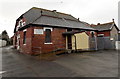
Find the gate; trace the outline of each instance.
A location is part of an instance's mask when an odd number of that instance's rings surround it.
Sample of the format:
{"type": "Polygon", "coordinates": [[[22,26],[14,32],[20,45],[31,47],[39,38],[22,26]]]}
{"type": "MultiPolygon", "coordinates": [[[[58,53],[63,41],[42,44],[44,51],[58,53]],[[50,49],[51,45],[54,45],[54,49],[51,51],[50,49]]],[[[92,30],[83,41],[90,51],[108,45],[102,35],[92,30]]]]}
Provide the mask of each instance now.
{"type": "Polygon", "coordinates": [[[96,50],[96,39],[97,38],[94,37],[90,38],[90,50],[96,50]]]}
{"type": "Polygon", "coordinates": [[[97,37],[97,46],[98,50],[109,49],[115,49],[115,41],[114,40],[110,40],[110,37],[97,37]]]}
{"type": "Polygon", "coordinates": [[[105,48],[104,45],[104,37],[97,37],[97,46],[98,50],[104,49],[105,48]]]}

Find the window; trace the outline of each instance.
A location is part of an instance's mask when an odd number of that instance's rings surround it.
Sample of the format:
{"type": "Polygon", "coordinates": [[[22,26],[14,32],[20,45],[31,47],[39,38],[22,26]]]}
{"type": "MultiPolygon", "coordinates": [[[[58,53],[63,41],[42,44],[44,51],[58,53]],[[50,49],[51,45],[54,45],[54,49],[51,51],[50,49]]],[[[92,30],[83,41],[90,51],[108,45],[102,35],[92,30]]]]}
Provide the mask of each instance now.
{"type": "Polygon", "coordinates": [[[22,27],[26,25],[26,23],[22,20],[20,20],[19,23],[19,27],[22,27]]]}
{"type": "Polygon", "coordinates": [[[120,41],[120,32],[118,35],[118,41],[120,41]]]}
{"type": "Polygon", "coordinates": [[[20,21],[20,27],[22,27],[22,21],[20,21]]]}
{"type": "Polygon", "coordinates": [[[22,22],[22,27],[26,25],[26,23],[24,22],[22,22]]]}
{"type": "Polygon", "coordinates": [[[51,29],[46,29],[45,32],[45,43],[51,43],[51,29]]]}
{"type": "Polygon", "coordinates": [[[19,27],[19,26],[17,26],[16,29],[17,32],[19,27]]]}
{"type": "Polygon", "coordinates": [[[23,44],[26,44],[26,31],[24,31],[23,34],[23,44]]]}

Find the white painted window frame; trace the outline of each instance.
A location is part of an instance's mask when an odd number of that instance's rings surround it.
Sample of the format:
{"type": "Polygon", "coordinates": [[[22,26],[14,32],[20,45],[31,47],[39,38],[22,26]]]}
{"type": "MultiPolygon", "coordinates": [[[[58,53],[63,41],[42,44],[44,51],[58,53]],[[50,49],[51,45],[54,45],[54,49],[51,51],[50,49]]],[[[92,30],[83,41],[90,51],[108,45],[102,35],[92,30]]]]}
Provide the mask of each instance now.
{"type": "Polygon", "coordinates": [[[104,36],[104,34],[99,34],[96,36],[104,36]]]}
{"type": "Polygon", "coordinates": [[[54,44],[52,42],[50,43],[43,43],[46,44],[54,44]]]}
{"type": "Polygon", "coordinates": [[[49,27],[44,27],[44,31],[47,29],[51,29],[49,30],[53,31],[53,28],[49,27]]]}
{"type": "MultiPolygon", "coordinates": [[[[24,29],[23,32],[27,31],[27,29],[24,29]]],[[[27,43],[23,44],[23,45],[27,45],[25,44],[27,43]]]]}
{"type": "MultiPolygon", "coordinates": [[[[53,29],[54,28],[48,27],[44,27],[43,31],[44,30],[45,32],[46,29],[50,29],[52,33],[53,29]]],[[[51,42],[49,43],[43,43],[46,44],[54,44],[51,42]]]]}

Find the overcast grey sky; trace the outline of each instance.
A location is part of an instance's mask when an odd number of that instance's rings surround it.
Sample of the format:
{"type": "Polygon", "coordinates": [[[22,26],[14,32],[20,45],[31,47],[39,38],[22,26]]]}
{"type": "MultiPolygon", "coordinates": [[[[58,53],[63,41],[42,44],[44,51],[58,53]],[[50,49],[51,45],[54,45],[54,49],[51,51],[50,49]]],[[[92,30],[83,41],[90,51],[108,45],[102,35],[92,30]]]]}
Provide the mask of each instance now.
{"type": "Polygon", "coordinates": [[[72,15],[77,18],[80,18],[81,21],[83,21],[87,22],[91,24],[104,23],[111,22],[113,18],[114,18],[117,25],[118,25],[118,4],[119,0],[0,0],[0,34],[3,30],[7,30],[8,33],[10,37],[13,35],[13,32],[15,24],[16,19],[22,14],[28,10],[33,7],[37,7],[52,10],[57,10],[59,12],[67,13],[72,15]]]}

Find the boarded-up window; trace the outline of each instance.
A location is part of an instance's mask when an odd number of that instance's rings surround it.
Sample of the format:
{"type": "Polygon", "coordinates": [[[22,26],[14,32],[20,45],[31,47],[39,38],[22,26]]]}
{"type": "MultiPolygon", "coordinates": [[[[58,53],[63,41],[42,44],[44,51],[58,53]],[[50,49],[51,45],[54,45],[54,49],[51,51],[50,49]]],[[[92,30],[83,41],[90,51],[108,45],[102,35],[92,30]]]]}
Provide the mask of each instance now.
{"type": "Polygon", "coordinates": [[[24,31],[23,34],[23,44],[26,44],[26,31],[24,31]]]}
{"type": "Polygon", "coordinates": [[[46,32],[45,35],[45,43],[51,43],[51,30],[50,29],[46,29],[45,32],[46,32]]]}

